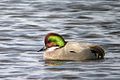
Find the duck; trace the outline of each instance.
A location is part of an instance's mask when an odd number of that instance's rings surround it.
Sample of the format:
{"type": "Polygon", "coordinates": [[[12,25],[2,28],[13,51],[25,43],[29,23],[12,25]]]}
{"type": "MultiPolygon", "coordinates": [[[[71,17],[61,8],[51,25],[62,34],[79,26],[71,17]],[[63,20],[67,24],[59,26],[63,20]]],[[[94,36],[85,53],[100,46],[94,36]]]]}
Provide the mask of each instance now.
{"type": "Polygon", "coordinates": [[[44,40],[44,44],[45,44],[43,48],[38,51],[38,52],[40,51],[44,51],[43,58],[46,60],[93,60],[100,59],[104,59],[105,53],[105,51],[102,46],[95,44],[82,42],[72,41],[65,41],[65,40],[60,34],[54,33],[49,33],[45,36],[44,40]]]}

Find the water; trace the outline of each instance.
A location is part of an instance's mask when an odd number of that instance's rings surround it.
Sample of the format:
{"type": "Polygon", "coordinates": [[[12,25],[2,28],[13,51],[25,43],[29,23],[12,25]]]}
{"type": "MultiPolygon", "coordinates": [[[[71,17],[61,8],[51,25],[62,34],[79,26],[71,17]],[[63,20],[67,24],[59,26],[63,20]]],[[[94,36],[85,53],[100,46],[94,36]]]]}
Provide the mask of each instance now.
{"type": "Polygon", "coordinates": [[[119,65],[120,59],[120,5],[120,1],[118,0],[0,0],[0,58],[0,80],[60,80],[67,80],[71,79],[78,80],[120,80],[120,63],[119,65]],[[44,36],[50,32],[55,32],[60,34],[67,40],[84,41],[92,43],[96,43],[101,45],[105,48],[106,52],[105,59],[101,60],[89,61],[62,61],[64,62],[57,61],[51,62],[47,61],[47,62],[43,60],[43,53],[45,52],[36,52],[44,45],[43,40],[44,36]]]}

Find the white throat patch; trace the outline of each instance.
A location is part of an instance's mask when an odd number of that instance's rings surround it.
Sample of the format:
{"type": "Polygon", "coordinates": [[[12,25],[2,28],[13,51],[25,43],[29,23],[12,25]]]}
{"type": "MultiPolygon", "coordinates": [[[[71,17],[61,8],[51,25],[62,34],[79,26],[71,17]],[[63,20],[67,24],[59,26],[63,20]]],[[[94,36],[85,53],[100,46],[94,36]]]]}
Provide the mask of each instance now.
{"type": "Polygon", "coordinates": [[[52,48],[48,48],[46,51],[46,52],[50,52],[55,50],[56,49],[60,47],[50,47],[52,48]]]}

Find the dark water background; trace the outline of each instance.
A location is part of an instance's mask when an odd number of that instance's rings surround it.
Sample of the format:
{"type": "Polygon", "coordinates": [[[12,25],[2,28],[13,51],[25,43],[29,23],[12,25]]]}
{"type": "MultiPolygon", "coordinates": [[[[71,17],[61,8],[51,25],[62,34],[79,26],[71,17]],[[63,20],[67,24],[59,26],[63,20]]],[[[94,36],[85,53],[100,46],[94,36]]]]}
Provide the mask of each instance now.
{"type": "Polygon", "coordinates": [[[68,80],[72,79],[79,80],[120,80],[120,0],[0,0],[0,80],[60,80],[68,80]],[[43,52],[37,52],[43,45],[43,40],[44,36],[49,32],[54,32],[59,33],[64,36],[65,39],[69,40],[82,41],[80,40],[99,44],[105,47],[107,53],[104,60],[88,61],[79,61],[73,62],[75,61],[61,62],[45,62],[42,57],[43,57],[43,52]]]}

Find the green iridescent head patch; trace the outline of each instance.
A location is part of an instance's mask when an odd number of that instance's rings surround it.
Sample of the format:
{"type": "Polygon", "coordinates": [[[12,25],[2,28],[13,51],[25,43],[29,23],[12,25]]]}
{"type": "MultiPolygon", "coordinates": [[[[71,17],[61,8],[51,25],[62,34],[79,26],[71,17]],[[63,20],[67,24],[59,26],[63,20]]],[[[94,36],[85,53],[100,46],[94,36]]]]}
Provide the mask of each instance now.
{"type": "Polygon", "coordinates": [[[46,44],[50,43],[54,43],[56,46],[60,47],[63,47],[65,45],[65,41],[63,37],[61,35],[54,33],[50,33],[46,35],[45,40],[45,46],[48,47],[50,47],[46,44]]]}

